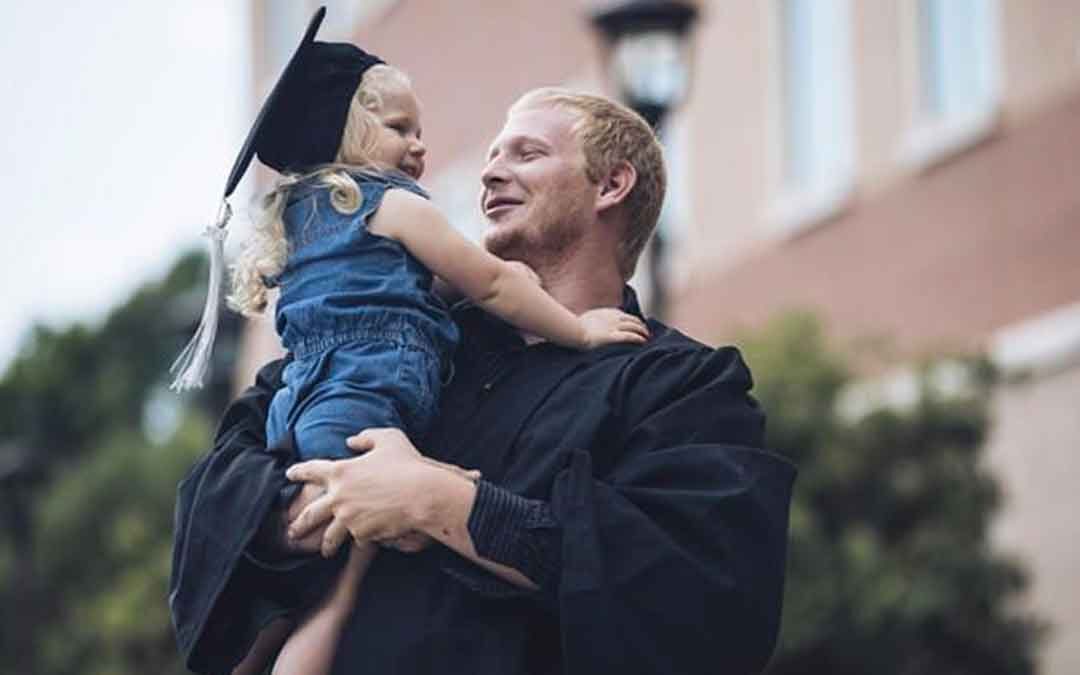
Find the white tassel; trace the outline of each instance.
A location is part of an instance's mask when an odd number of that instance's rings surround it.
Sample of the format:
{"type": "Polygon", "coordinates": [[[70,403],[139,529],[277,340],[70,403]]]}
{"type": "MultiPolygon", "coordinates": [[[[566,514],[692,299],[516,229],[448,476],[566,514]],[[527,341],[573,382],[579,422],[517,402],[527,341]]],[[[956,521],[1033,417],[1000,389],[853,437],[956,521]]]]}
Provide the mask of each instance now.
{"type": "Polygon", "coordinates": [[[207,296],[200,324],[192,338],[171,366],[170,371],[175,377],[169,388],[175,391],[183,391],[202,387],[204,379],[209,370],[211,357],[219,321],[221,288],[224,280],[224,242],[227,236],[227,225],[233,211],[227,201],[223,201],[215,224],[207,227],[203,233],[208,239],[210,254],[210,270],[207,296]]]}

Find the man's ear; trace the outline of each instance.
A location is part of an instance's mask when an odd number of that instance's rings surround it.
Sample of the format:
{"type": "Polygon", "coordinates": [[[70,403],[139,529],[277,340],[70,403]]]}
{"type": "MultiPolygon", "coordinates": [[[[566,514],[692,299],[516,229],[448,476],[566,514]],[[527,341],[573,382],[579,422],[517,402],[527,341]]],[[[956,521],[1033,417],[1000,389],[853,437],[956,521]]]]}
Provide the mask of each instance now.
{"type": "Polygon", "coordinates": [[[616,164],[601,181],[597,202],[597,211],[603,211],[623,203],[636,184],[637,176],[636,169],[628,162],[624,160],[616,164]]]}

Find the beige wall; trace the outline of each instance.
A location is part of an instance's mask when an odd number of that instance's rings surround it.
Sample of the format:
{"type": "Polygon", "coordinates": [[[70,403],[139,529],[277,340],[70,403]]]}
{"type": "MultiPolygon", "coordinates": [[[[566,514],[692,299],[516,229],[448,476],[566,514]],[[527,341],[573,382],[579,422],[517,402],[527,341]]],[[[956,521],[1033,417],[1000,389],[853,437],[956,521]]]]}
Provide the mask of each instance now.
{"type": "Polygon", "coordinates": [[[750,2],[707,2],[696,36],[696,62],[691,94],[684,115],[693,142],[690,151],[693,210],[698,220],[691,227],[692,248],[712,258],[710,264],[723,263],[738,255],[742,248],[757,237],[761,212],[768,196],[767,183],[773,137],[768,118],[769,58],[765,51],[766,12],[762,3],[750,2]]]}
{"type": "MultiPolygon", "coordinates": [[[[690,229],[701,239],[690,246],[697,254],[707,250],[709,259],[701,263],[711,268],[739,259],[776,239],[771,233],[766,215],[777,193],[780,153],[778,143],[775,1],[735,2],[708,0],[698,34],[698,61],[692,96],[686,111],[693,139],[693,210],[700,218],[690,229]]],[[[849,212],[886,189],[919,173],[900,159],[900,148],[911,127],[915,32],[909,24],[914,14],[915,0],[854,1],[850,2],[856,138],[856,188],[844,209],[849,212]]],[[[1080,87],[1080,3],[1076,0],[998,0],[1001,95],[999,134],[1080,87]]]]}
{"type": "Polygon", "coordinates": [[[908,180],[856,205],[833,221],[723,266],[703,269],[680,299],[672,319],[682,328],[707,341],[731,338],[736,327],[757,325],[783,308],[813,308],[829,321],[833,331],[845,337],[888,336],[904,355],[928,348],[980,346],[999,328],[1080,300],[1080,192],[1075,178],[1080,172],[1080,90],[1069,99],[1031,116],[1031,123],[967,152],[963,157],[908,180]]]}
{"type": "Polygon", "coordinates": [[[1080,475],[1080,418],[1077,414],[1077,403],[1080,399],[1080,363],[1069,369],[1000,388],[994,404],[995,428],[987,448],[987,465],[1001,481],[1004,489],[1003,509],[994,524],[994,539],[1007,551],[1022,558],[1032,576],[1026,606],[1054,624],[1049,640],[1041,654],[1042,672],[1048,675],[1071,675],[1080,672],[1080,593],[1076,577],[1080,567],[1080,522],[1077,518],[1077,480],[1080,475]]]}
{"type": "Polygon", "coordinates": [[[548,0],[541,2],[518,0],[457,0],[447,1],[396,2],[379,21],[359,28],[357,41],[408,72],[424,107],[425,138],[429,152],[429,179],[461,157],[487,145],[501,125],[508,105],[525,91],[536,86],[558,84],[577,77],[581,70],[597,58],[578,0],[548,0]]]}
{"type": "Polygon", "coordinates": [[[1061,96],[1063,92],[1080,86],[1080,0],[999,0],[1002,10],[1003,40],[1002,38],[1005,114],[1007,119],[1022,117],[1028,110],[1048,103],[1061,96]]]}

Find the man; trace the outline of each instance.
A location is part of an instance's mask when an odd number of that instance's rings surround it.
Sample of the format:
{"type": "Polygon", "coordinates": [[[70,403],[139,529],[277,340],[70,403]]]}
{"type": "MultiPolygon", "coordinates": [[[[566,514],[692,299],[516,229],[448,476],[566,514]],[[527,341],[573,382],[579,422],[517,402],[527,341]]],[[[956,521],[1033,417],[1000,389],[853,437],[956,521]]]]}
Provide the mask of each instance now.
{"type": "MultiPolygon", "coordinates": [[[[779,623],[792,466],[761,450],[764,416],[750,396],[751,376],[734,348],[710,349],[653,320],[649,344],[575,352],[532,340],[470,306],[454,308],[464,337],[435,429],[415,445],[396,430],[366,430],[349,441],[358,458],[295,465],[288,477],[305,488],[285,514],[275,500],[290,458],[287,449],[263,449],[262,425],[281,365],[266,366],[256,384],[227,411],[212,451],[181,486],[172,600],[178,635],[192,669],[231,669],[265,623],[317,599],[340,563],[283,551],[337,550],[350,536],[387,545],[365,576],[336,657],[335,673],[753,673],[762,670],[775,644],[779,623]],[[463,468],[480,470],[479,482],[463,468]]],[[[575,312],[610,305],[641,313],[626,283],[657,220],[666,184],[661,150],[648,124],[626,108],[599,97],[545,89],[528,93],[512,107],[483,172],[482,210],[490,224],[484,243],[495,254],[531,265],[554,298],[575,312]]]]}

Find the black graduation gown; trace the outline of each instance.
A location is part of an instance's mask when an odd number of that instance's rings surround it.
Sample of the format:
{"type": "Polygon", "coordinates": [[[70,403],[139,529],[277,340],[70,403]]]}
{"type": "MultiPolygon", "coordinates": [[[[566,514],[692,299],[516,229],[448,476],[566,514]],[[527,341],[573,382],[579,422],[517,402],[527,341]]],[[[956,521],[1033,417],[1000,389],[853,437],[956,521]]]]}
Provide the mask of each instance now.
{"type": "MultiPolygon", "coordinates": [[[[749,394],[751,376],[735,348],[710,349],[651,321],[652,340],[644,347],[617,345],[580,353],[545,343],[527,347],[505,326],[474,310],[458,314],[465,338],[455,362],[457,375],[444,393],[440,422],[419,447],[432,456],[482,471],[486,480],[520,495],[548,502],[561,527],[561,571],[557,585],[534,593],[513,588],[437,545],[413,555],[382,551],[368,572],[337,653],[334,672],[347,673],[752,673],[762,670],[776,642],[782,599],[789,499],[795,469],[785,460],[761,450],[764,416],[749,394]]],[[[227,413],[213,450],[181,485],[171,601],[179,640],[189,667],[205,672],[226,671],[242,654],[258,626],[287,608],[307,602],[326,580],[329,564],[319,561],[273,570],[258,566],[243,553],[280,487],[287,458],[262,451],[261,421],[277,378],[273,365],[227,413]]]]}

